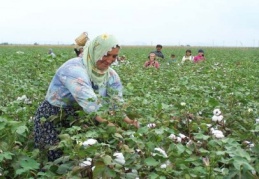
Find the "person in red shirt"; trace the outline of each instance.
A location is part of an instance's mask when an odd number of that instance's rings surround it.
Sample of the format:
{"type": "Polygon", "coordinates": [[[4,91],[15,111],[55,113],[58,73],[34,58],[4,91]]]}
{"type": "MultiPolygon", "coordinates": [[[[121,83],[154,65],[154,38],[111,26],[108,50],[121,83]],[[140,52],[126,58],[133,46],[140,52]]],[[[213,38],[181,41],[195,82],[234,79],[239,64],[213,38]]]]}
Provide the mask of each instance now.
{"type": "Polygon", "coordinates": [[[206,60],[204,55],[204,51],[201,49],[199,50],[198,51],[198,55],[194,57],[193,61],[194,63],[206,60]]]}
{"type": "Polygon", "coordinates": [[[158,62],[157,60],[156,62],[156,54],[154,53],[150,53],[148,57],[150,59],[146,61],[144,65],[144,67],[156,67],[154,68],[158,69],[160,65],[158,62]]]}

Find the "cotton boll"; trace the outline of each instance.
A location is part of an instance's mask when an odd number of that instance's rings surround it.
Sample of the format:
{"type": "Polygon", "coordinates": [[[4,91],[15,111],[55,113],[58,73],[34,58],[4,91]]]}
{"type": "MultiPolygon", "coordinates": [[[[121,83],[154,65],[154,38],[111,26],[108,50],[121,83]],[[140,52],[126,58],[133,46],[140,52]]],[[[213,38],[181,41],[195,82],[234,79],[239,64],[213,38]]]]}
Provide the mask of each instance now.
{"type": "Polygon", "coordinates": [[[124,165],[125,163],[125,159],[122,153],[116,152],[115,152],[113,156],[115,156],[114,162],[115,161],[117,163],[121,165],[124,165]]]}
{"type": "Polygon", "coordinates": [[[78,165],[81,167],[84,167],[91,166],[91,161],[84,161],[78,165]]]}
{"type": "Polygon", "coordinates": [[[255,120],[256,124],[259,124],[259,118],[258,118],[256,119],[255,120]]]}
{"type": "Polygon", "coordinates": [[[180,133],[178,134],[181,139],[183,139],[188,138],[183,134],[180,133]]]}
{"type": "Polygon", "coordinates": [[[84,147],[91,146],[97,143],[97,140],[95,139],[88,139],[88,140],[83,142],[82,144],[84,147]]]}
{"type": "Polygon", "coordinates": [[[212,117],[212,121],[215,122],[221,122],[223,118],[223,115],[217,115],[219,116],[215,115],[212,117]]]}
{"type": "Polygon", "coordinates": [[[215,130],[214,128],[211,128],[211,132],[213,135],[215,137],[219,139],[222,138],[224,138],[224,136],[223,132],[219,130],[215,130]]]}
{"type": "Polygon", "coordinates": [[[159,152],[160,153],[166,158],[168,158],[167,154],[166,153],[163,149],[159,148],[155,148],[154,150],[159,152]]]}
{"type": "Polygon", "coordinates": [[[166,164],[162,164],[160,167],[160,168],[164,169],[168,166],[166,164]]]}
{"type": "Polygon", "coordinates": [[[206,124],[206,125],[208,128],[212,126],[212,124],[206,124]]]}
{"type": "Polygon", "coordinates": [[[180,137],[176,137],[176,141],[177,143],[181,143],[182,142],[182,138],[180,137]]]}
{"type": "Polygon", "coordinates": [[[221,113],[220,109],[214,109],[213,112],[214,115],[217,116],[221,115],[221,113]]]}
{"type": "Polygon", "coordinates": [[[173,134],[169,134],[171,135],[167,138],[169,138],[173,140],[177,139],[175,138],[177,137],[173,134]]]}
{"type": "Polygon", "coordinates": [[[224,138],[224,134],[222,133],[217,133],[213,135],[218,139],[224,138]]]}
{"type": "Polygon", "coordinates": [[[156,126],[156,124],[154,123],[150,123],[146,126],[149,128],[155,128],[156,126]]]}

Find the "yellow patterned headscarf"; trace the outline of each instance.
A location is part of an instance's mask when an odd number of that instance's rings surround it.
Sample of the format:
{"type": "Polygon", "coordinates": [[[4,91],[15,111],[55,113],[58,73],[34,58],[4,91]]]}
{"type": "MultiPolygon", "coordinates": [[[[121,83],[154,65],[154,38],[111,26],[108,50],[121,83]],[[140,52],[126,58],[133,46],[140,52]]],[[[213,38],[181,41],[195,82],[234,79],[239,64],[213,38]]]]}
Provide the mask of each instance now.
{"type": "Polygon", "coordinates": [[[103,55],[107,55],[107,52],[112,50],[112,48],[116,48],[117,44],[119,46],[117,39],[112,35],[104,34],[98,36],[84,46],[83,58],[83,62],[87,69],[87,72],[91,80],[95,85],[102,86],[108,81],[110,67],[106,70],[102,71],[98,69],[97,70],[96,63],[97,61],[102,59],[103,55]]]}

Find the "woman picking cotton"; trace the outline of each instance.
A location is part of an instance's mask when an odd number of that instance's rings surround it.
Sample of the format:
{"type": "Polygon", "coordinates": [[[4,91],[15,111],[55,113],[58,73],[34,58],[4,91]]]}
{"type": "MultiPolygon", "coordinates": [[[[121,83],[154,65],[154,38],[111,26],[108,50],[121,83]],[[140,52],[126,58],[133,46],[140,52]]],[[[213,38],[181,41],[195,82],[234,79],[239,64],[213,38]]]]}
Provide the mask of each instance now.
{"type": "Polygon", "coordinates": [[[152,52],[153,53],[150,53],[148,57],[150,59],[146,61],[144,65],[144,67],[156,67],[154,68],[158,69],[160,65],[159,64],[157,60],[156,62],[156,54],[152,52]]]}
{"type": "MultiPolygon", "coordinates": [[[[58,135],[59,133],[58,128],[66,127],[70,127],[69,122],[67,125],[67,120],[61,120],[55,123],[51,120],[51,116],[55,115],[70,116],[75,117],[77,116],[76,112],[81,108],[87,113],[97,112],[102,104],[97,96],[108,97],[119,101],[123,101],[122,96],[122,85],[118,75],[110,66],[116,59],[119,53],[120,47],[115,37],[111,35],[104,34],[97,37],[85,45],[83,55],[82,57],[70,59],[61,66],[56,72],[49,86],[45,99],[38,108],[35,118],[34,124],[35,146],[40,149],[44,149],[45,146],[56,145],[59,141],[58,135]]],[[[48,160],[53,161],[62,156],[62,151],[56,150],[48,150],[48,160]]],[[[101,116],[98,115],[93,119],[100,123],[104,123],[107,122],[109,126],[114,126],[114,124],[108,121],[101,116]]],[[[138,127],[138,121],[129,119],[125,114],[122,118],[127,123],[138,127]]]]}

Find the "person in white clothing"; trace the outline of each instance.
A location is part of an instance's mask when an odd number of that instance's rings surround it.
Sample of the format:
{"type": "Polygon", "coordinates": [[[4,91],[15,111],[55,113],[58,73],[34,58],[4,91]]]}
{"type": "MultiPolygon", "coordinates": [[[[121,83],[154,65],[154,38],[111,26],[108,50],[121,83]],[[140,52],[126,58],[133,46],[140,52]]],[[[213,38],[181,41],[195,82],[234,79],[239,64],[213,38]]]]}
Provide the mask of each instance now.
{"type": "Polygon", "coordinates": [[[191,61],[192,63],[193,59],[193,56],[191,54],[191,50],[187,49],[189,50],[186,50],[186,53],[184,57],[183,55],[182,62],[183,63],[187,61],[191,61]]]}

